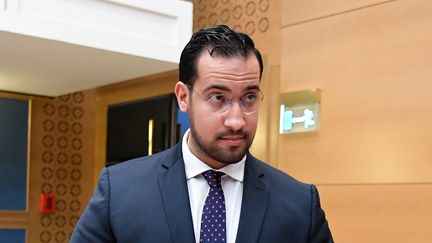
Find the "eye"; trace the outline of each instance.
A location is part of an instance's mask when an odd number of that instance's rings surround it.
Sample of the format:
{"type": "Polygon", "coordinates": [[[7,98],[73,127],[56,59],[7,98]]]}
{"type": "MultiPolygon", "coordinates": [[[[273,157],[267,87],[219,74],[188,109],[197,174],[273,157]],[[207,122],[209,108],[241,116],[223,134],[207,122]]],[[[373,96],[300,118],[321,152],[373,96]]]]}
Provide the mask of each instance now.
{"type": "Polygon", "coordinates": [[[251,93],[244,95],[242,98],[243,101],[248,103],[252,103],[255,102],[258,98],[258,94],[256,93],[251,93]]]}
{"type": "Polygon", "coordinates": [[[212,94],[207,98],[208,102],[216,104],[219,103],[224,103],[225,101],[225,96],[222,94],[212,94]]]}

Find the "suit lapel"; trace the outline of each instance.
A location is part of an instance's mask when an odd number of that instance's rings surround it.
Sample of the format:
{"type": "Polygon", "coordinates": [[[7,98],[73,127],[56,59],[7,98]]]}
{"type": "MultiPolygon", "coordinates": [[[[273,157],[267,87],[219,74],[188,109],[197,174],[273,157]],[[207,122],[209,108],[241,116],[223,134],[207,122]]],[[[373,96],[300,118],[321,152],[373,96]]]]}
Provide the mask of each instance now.
{"type": "Polygon", "coordinates": [[[248,153],[245,169],[245,173],[242,204],[242,205],[238,231],[236,241],[236,243],[250,243],[257,242],[261,229],[262,224],[265,214],[267,205],[269,190],[267,185],[262,180],[263,172],[257,167],[257,163],[253,157],[248,153]]]}
{"type": "Polygon", "coordinates": [[[185,173],[184,164],[181,151],[181,143],[176,148],[174,154],[176,159],[168,160],[163,162],[163,166],[165,169],[159,176],[159,184],[167,221],[171,234],[173,242],[183,243],[186,242],[195,242],[192,219],[185,173]]]}

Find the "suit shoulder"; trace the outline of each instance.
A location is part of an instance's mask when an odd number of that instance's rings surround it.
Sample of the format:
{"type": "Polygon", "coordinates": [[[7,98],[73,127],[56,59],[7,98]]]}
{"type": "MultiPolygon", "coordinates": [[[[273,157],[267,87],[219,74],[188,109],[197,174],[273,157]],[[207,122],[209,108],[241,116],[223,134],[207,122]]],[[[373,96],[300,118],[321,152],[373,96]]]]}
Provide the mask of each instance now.
{"type": "Polygon", "coordinates": [[[252,163],[256,165],[257,170],[262,172],[261,173],[263,174],[264,180],[268,182],[271,186],[279,186],[287,188],[294,188],[298,190],[303,190],[310,191],[311,185],[300,181],[288,174],[264,162],[253,157],[252,158],[252,163]]]}

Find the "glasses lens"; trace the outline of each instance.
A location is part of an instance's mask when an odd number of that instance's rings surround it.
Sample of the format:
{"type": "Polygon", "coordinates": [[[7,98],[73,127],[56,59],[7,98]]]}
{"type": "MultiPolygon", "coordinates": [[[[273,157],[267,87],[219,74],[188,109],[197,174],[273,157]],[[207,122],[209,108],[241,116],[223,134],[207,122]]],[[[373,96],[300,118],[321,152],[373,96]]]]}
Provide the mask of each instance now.
{"type": "Polygon", "coordinates": [[[225,113],[229,111],[237,100],[242,111],[246,114],[251,114],[257,112],[260,102],[263,98],[261,91],[253,93],[249,93],[245,95],[238,99],[233,98],[231,97],[227,97],[222,94],[212,95],[206,98],[197,92],[189,85],[187,85],[189,89],[207,103],[207,104],[213,111],[221,113],[225,113]]]}
{"type": "Polygon", "coordinates": [[[240,102],[242,108],[245,113],[253,113],[257,111],[259,106],[260,99],[260,93],[256,92],[258,93],[251,93],[244,96],[240,99],[241,104],[240,102]]]}

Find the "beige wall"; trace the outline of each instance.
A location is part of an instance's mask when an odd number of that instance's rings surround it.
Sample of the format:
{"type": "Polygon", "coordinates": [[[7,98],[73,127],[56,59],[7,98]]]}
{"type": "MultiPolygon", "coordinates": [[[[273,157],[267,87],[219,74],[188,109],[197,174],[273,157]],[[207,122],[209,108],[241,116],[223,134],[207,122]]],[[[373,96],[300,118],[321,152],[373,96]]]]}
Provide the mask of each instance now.
{"type": "Polygon", "coordinates": [[[432,81],[432,31],[432,2],[428,0],[368,1],[317,1],[292,0],[283,1],[280,92],[314,88],[322,88],[322,100],[319,133],[279,137],[278,167],[301,180],[319,185],[323,206],[326,210],[336,242],[432,242],[432,230],[427,222],[432,216],[430,204],[432,197],[432,125],[432,81]]]}

